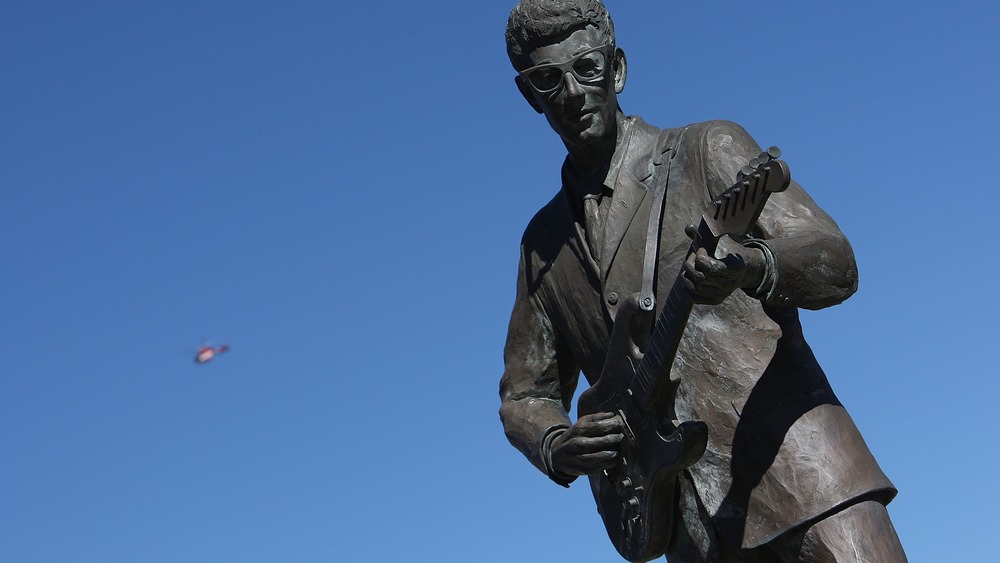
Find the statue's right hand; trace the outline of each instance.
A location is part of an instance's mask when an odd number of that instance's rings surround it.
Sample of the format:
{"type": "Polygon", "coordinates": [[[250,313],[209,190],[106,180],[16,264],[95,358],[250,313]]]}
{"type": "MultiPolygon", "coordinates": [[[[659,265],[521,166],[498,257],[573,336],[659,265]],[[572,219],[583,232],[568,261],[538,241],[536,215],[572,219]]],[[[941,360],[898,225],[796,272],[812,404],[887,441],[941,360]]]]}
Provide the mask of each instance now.
{"type": "Polygon", "coordinates": [[[581,417],[563,433],[553,439],[551,447],[551,468],[558,473],[569,476],[585,475],[612,468],[617,464],[621,454],[621,444],[624,439],[624,426],[622,420],[614,413],[594,413],[581,417]]]}

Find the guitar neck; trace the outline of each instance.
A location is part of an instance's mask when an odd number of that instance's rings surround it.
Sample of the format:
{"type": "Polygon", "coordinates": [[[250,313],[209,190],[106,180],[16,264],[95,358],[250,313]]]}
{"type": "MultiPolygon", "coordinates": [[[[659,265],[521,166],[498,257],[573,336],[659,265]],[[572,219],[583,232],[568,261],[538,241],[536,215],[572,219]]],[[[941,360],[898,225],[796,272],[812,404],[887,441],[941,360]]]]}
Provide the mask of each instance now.
{"type": "Polygon", "coordinates": [[[642,362],[637,366],[633,390],[641,404],[648,404],[661,378],[669,375],[670,368],[677,351],[683,331],[693,307],[693,301],[683,285],[682,276],[678,275],[675,279],[662,310],[651,333],[642,362]]]}
{"type": "MultiPolygon", "coordinates": [[[[709,255],[714,255],[719,238],[724,235],[743,236],[751,231],[771,193],[784,191],[790,183],[790,173],[786,163],[776,160],[781,153],[775,146],[754,159],[738,174],[737,182],[719,196],[708,208],[695,232],[689,234],[695,239],[689,253],[700,247],[705,249],[709,255]]],[[[671,385],[664,389],[674,393],[679,379],[671,376],[670,370],[685,327],[693,307],[693,301],[683,284],[683,269],[675,279],[663,308],[650,335],[642,361],[636,369],[630,390],[641,405],[649,405],[653,399],[659,401],[660,382],[667,377],[671,385]]]]}

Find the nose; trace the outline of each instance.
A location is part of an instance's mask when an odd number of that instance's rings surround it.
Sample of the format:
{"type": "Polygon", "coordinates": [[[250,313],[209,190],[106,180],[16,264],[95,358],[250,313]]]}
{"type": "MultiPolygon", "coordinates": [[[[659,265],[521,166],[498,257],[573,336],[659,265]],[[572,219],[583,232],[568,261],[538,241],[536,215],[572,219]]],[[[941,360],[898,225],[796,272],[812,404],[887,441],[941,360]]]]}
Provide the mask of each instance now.
{"type": "Polygon", "coordinates": [[[566,95],[570,97],[576,97],[582,92],[582,88],[576,79],[572,72],[566,72],[563,77],[563,89],[566,95]]]}

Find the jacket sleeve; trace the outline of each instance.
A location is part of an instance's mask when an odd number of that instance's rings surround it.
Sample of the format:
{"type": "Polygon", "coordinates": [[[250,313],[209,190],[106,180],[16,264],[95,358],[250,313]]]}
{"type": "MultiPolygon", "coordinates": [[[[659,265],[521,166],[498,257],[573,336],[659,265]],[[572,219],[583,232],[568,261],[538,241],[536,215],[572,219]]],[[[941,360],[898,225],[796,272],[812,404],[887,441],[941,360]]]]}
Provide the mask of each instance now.
{"type": "Polygon", "coordinates": [[[516,296],[510,320],[504,354],[505,369],[500,382],[501,407],[499,412],[508,440],[540,470],[549,475],[541,451],[541,446],[545,437],[553,431],[570,425],[568,412],[579,368],[559,340],[550,320],[544,310],[537,291],[529,291],[525,276],[526,261],[523,251],[518,271],[516,296]]]}
{"type": "MultiPolygon", "coordinates": [[[[852,295],[857,289],[858,273],[853,251],[850,244],[833,219],[819,207],[794,179],[784,192],[772,194],[758,220],[753,236],[762,243],[771,263],[770,285],[757,296],[769,305],[819,309],[838,304],[852,295]]],[[[761,149],[743,128],[731,122],[719,121],[710,123],[706,130],[706,179],[713,197],[733,183],[737,172],[748,160],[760,154],[761,149]]]]}

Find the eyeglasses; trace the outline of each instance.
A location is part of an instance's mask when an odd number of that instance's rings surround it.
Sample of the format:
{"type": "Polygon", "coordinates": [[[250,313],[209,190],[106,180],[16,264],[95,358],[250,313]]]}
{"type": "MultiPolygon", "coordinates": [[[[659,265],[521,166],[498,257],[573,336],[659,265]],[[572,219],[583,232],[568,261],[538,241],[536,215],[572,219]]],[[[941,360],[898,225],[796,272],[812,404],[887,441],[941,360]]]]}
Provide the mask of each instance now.
{"type": "Polygon", "coordinates": [[[543,95],[552,93],[561,87],[567,72],[572,73],[577,82],[584,84],[592,84],[600,82],[604,79],[608,61],[611,57],[612,45],[603,45],[586,51],[562,63],[550,63],[538,65],[524,70],[519,73],[531,86],[538,93],[543,95]]]}

